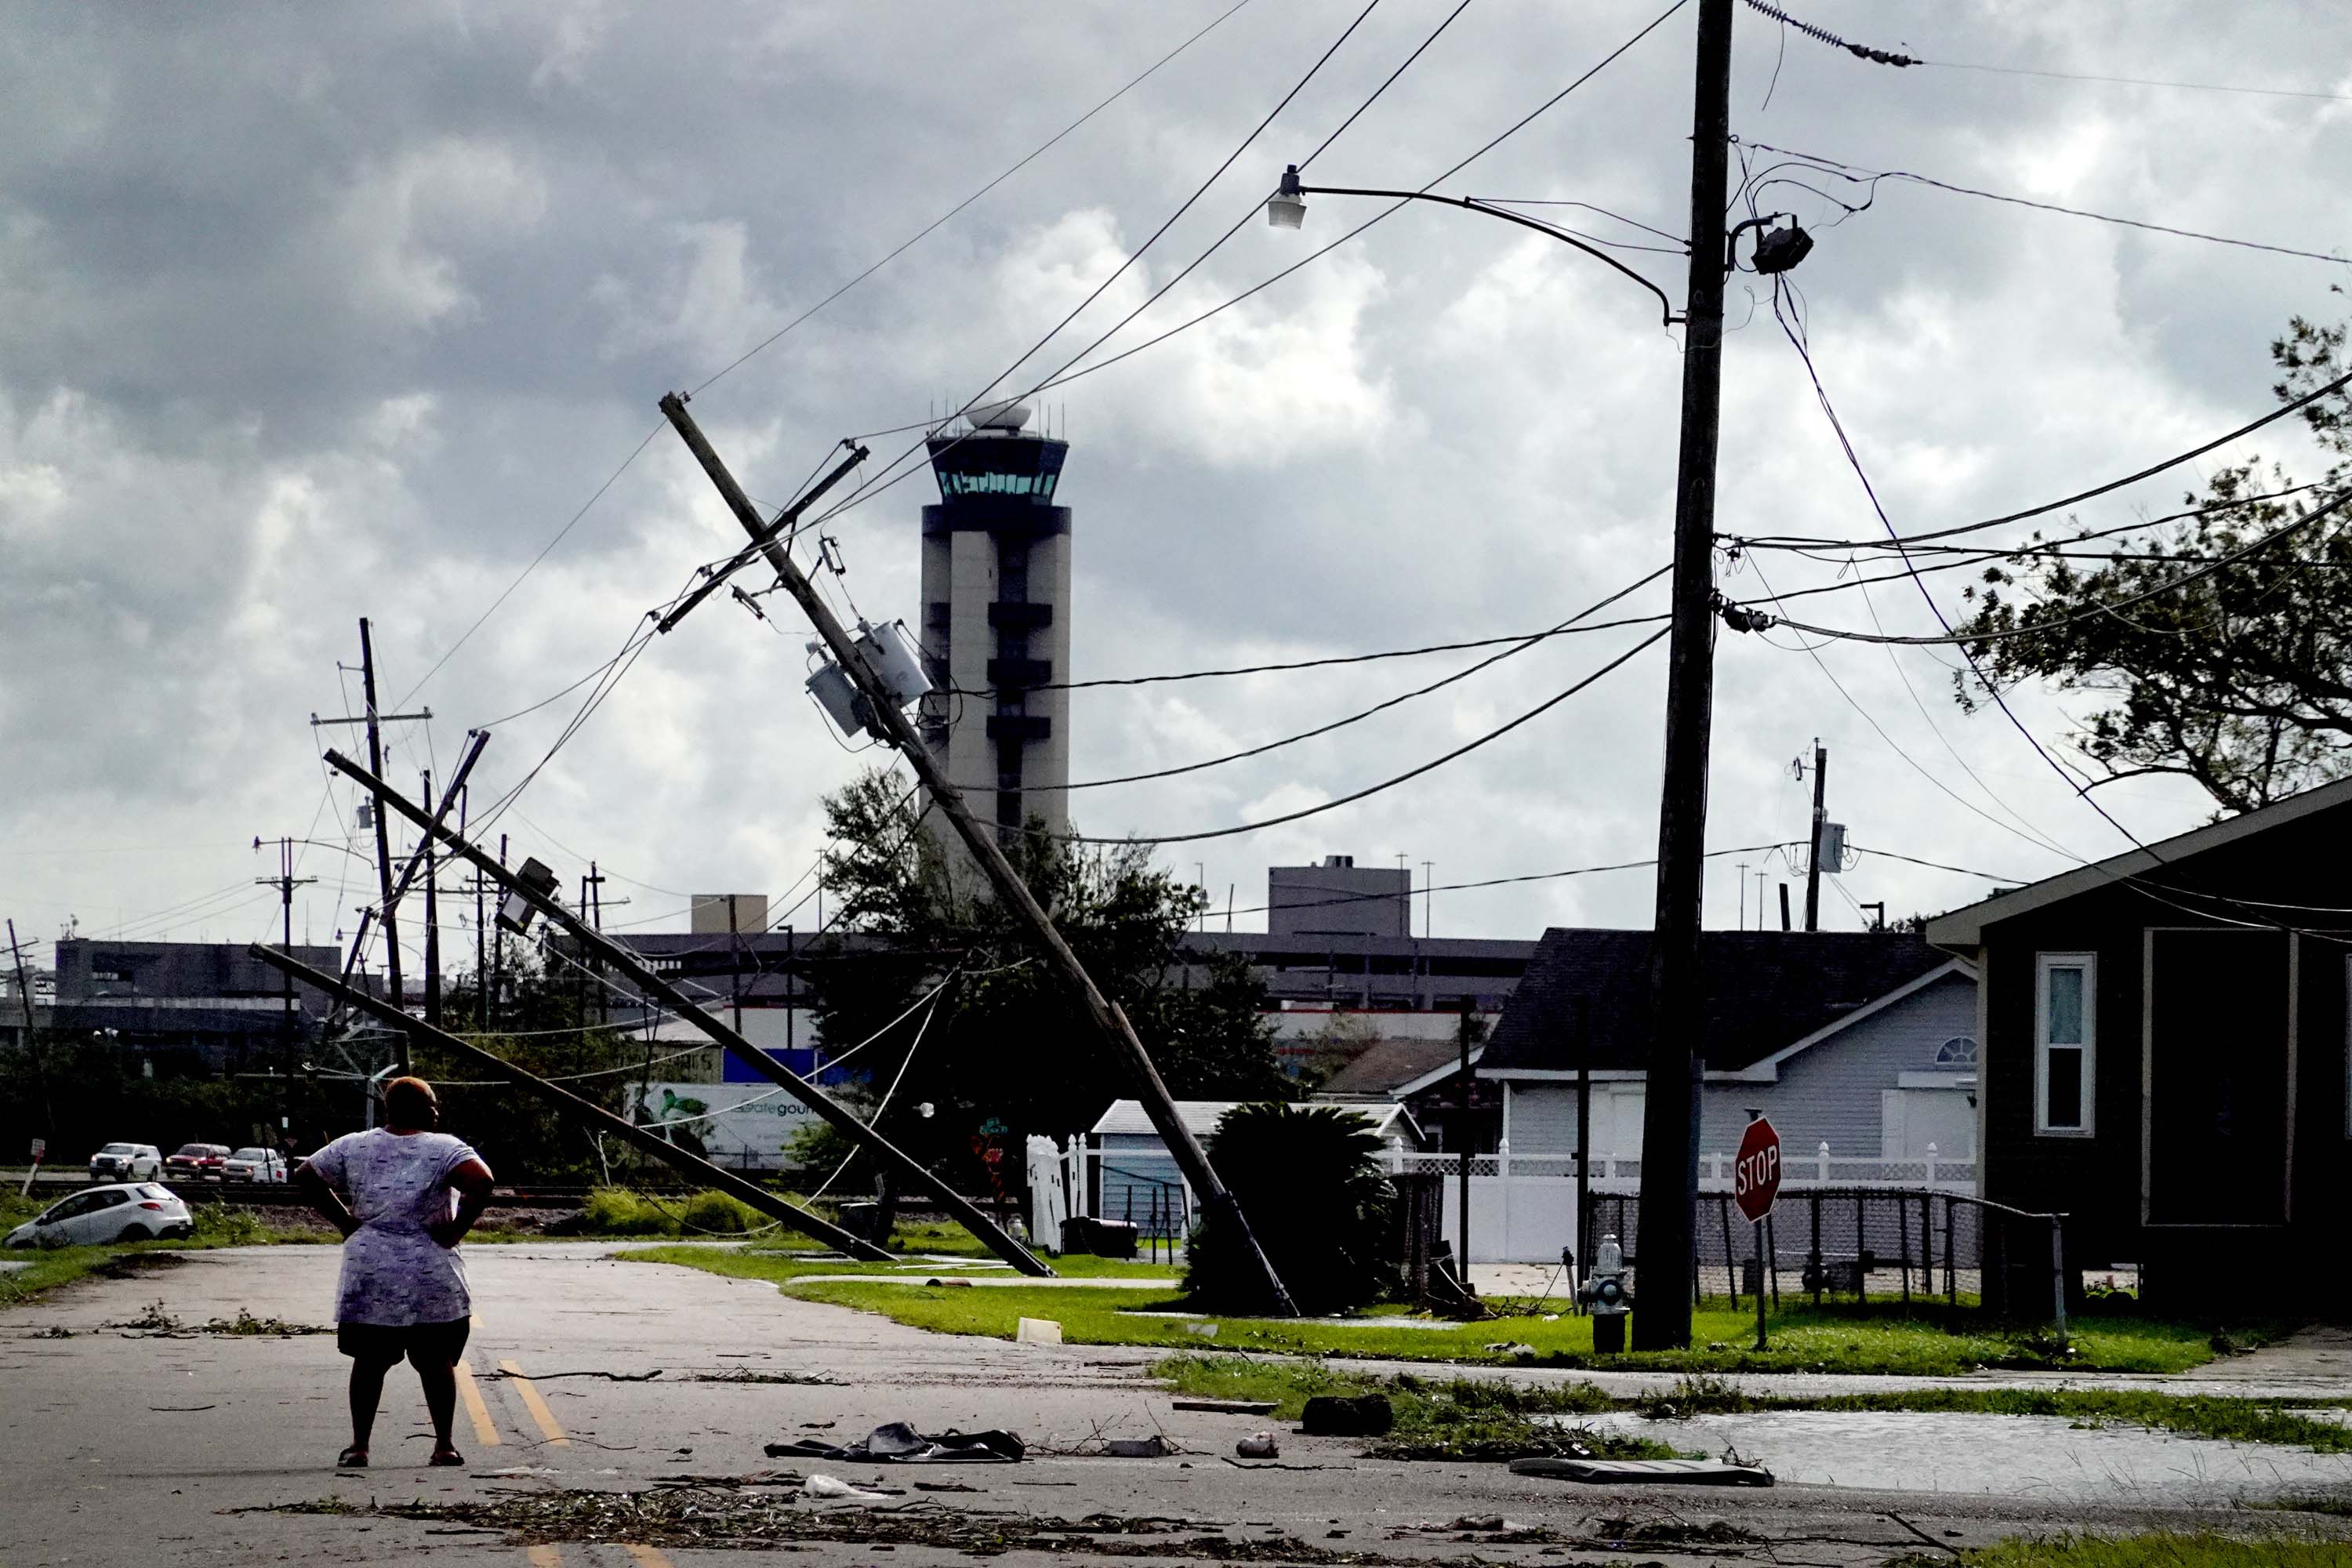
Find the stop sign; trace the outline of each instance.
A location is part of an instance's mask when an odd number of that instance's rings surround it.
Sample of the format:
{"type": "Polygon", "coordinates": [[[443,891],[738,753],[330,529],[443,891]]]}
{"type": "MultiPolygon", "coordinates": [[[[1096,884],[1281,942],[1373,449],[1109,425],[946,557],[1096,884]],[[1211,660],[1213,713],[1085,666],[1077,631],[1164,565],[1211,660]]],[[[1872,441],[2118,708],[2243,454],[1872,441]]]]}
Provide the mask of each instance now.
{"type": "Polygon", "coordinates": [[[1752,1223],[1761,1223],[1772,1210],[1781,1181],[1780,1139],[1767,1117],[1759,1117],[1747,1126],[1738,1147],[1734,1173],[1734,1198],[1742,1214],[1752,1223]]]}

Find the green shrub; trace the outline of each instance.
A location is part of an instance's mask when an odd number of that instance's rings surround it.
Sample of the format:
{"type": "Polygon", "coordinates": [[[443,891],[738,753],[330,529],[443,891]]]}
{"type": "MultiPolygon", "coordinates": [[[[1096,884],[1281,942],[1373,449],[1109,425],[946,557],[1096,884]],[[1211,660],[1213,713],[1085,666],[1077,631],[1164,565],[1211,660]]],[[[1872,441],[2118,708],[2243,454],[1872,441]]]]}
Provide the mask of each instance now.
{"type": "MultiPolygon", "coordinates": [[[[1239,1204],[1254,1235],[1302,1311],[1319,1314],[1344,1310],[1392,1296],[1400,1287],[1387,1251],[1394,1190],[1380,1166],[1380,1140],[1367,1118],[1341,1108],[1267,1103],[1237,1105],[1223,1118],[1207,1144],[1211,1162],[1239,1204]]],[[[1205,1310],[1228,1312],[1262,1310],[1269,1304],[1261,1274],[1226,1223],[1213,1213],[1188,1250],[1187,1295],[1205,1310]]]]}
{"type": "Polygon", "coordinates": [[[666,1195],[657,1198],[621,1188],[603,1187],[591,1192],[575,1225],[564,1228],[574,1234],[614,1236],[691,1236],[703,1233],[742,1234],[766,1225],[767,1217],[730,1194],[709,1189],[686,1196],[666,1195]]]}
{"type": "Polygon", "coordinates": [[[583,1207],[581,1229],[591,1234],[628,1236],[633,1235],[676,1235],[678,1229],[676,1221],[636,1194],[622,1188],[600,1187],[592,1191],[583,1207]]]}
{"type": "Polygon", "coordinates": [[[767,1217],[730,1194],[708,1188],[695,1194],[681,1205],[672,1205],[688,1231],[718,1232],[739,1234],[767,1225],[767,1217]]]}

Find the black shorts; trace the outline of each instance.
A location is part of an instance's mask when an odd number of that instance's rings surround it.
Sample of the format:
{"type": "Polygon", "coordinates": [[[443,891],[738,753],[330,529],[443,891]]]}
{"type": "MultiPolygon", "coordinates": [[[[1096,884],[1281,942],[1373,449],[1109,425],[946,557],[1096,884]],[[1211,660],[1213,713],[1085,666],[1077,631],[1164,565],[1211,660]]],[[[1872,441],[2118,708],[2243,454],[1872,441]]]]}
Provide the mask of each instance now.
{"type": "Polygon", "coordinates": [[[470,1318],[399,1326],[342,1321],[337,1331],[338,1351],[356,1360],[391,1364],[405,1357],[418,1366],[456,1364],[469,1337],[470,1318]]]}

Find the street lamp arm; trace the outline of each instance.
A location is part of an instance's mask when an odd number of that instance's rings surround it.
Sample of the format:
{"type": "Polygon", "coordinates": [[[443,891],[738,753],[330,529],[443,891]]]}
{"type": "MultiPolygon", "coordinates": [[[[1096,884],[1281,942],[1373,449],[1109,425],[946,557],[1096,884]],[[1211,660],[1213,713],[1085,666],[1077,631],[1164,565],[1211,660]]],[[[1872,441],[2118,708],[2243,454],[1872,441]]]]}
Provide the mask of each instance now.
{"type": "Polygon", "coordinates": [[[1301,185],[1297,194],[1370,196],[1403,200],[1426,200],[1456,206],[1507,221],[1539,233],[1595,258],[1650,291],[1659,300],[1664,325],[1673,326],[1678,320],[1665,293],[1646,277],[1603,251],[1537,219],[1471,198],[1445,195],[1422,191],[1301,185]]]}

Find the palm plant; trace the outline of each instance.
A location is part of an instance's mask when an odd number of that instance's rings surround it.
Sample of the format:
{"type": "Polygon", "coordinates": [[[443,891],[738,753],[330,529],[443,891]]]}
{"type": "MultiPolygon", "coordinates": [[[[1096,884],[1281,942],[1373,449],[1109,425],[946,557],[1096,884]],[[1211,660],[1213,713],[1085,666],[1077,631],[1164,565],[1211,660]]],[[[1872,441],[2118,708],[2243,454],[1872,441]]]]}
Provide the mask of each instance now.
{"type": "MultiPolygon", "coordinates": [[[[1390,1249],[1394,1190],[1380,1164],[1381,1142],[1369,1120],[1342,1107],[1257,1103],[1236,1106],[1222,1119],[1206,1144],[1211,1162],[1237,1201],[1261,1247],[1303,1312],[1328,1314],[1391,1297],[1399,1286],[1390,1249]]],[[[1186,1279],[1188,1295],[1205,1310],[1256,1310],[1267,1305],[1263,1279],[1232,1237],[1230,1225],[1213,1213],[1191,1245],[1186,1279]]]]}

